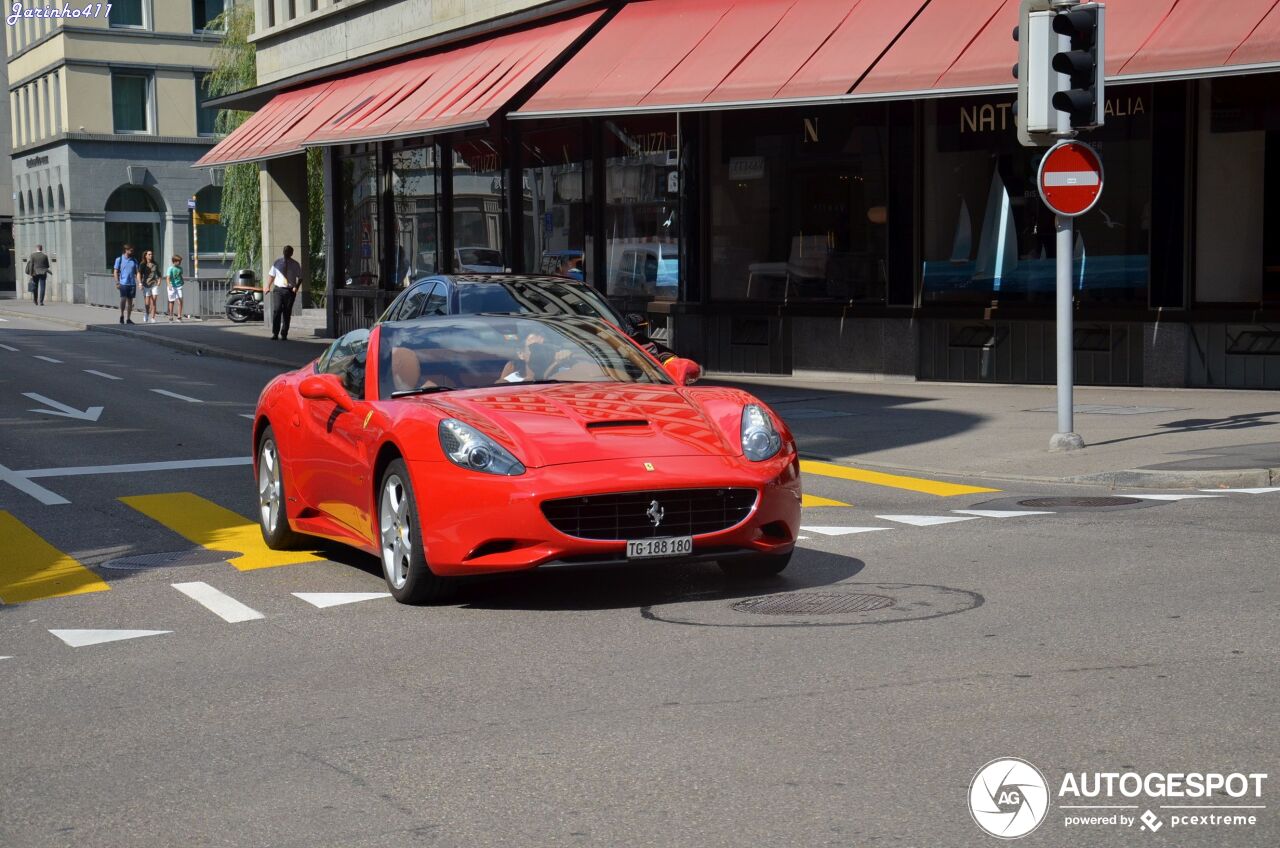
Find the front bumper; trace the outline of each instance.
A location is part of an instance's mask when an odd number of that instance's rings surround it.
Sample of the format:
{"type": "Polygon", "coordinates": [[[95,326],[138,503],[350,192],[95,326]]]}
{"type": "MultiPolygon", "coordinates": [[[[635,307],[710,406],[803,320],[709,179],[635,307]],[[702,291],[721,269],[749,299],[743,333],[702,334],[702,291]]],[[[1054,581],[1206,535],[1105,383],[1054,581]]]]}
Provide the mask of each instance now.
{"type": "Polygon", "coordinates": [[[801,493],[798,460],[794,453],[756,464],[739,457],[677,457],[652,459],[653,471],[646,470],[644,462],[632,459],[585,462],[531,469],[514,478],[470,472],[447,462],[412,462],[410,466],[428,562],[432,570],[443,577],[531,569],[539,566],[625,562],[626,540],[594,540],[571,537],[558,531],[542,514],[541,502],[566,497],[689,488],[750,487],[759,493],[755,507],[747,518],[730,529],[694,536],[692,555],[657,561],[682,562],[755,553],[785,554],[793,548],[799,528],[801,493]]]}

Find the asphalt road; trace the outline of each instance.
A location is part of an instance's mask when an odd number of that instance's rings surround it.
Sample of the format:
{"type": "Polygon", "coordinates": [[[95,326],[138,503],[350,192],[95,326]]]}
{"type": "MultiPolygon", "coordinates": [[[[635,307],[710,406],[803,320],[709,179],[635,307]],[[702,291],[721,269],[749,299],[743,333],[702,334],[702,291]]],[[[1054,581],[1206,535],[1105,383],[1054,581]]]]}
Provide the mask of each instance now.
{"type": "Polygon", "coordinates": [[[473,581],[452,606],[410,609],[381,596],[322,608],[293,593],[383,593],[376,560],[330,547],[306,563],[241,570],[208,553],[172,567],[110,568],[121,556],[193,550],[182,520],[159,521],[144,495],[251,522],[256,501],[247,464],[202,467],[201,461],[243,462],[249,455],[247,414],[272,369],[184,354],[110,335],[8,320],[0,329],[0,500],[0,578],[51,548],[84,567],[86,593],[0,605],[0,780],[0,846],[175,846],[668,845],[996,846],[969,814],[969,781],[988,760],[1013,755],[1039,766],[1056,797],[1039,828],[1020,841],[1027,845],[1273,846],[1280,843],[1277,791],[1277,519],[1280,493],[1232,493],[1093,511],[1035,510],[1017,503],[1029,497],[1124,494],[1087,489],[951,480],[1004,491],[944,495],[806,472],[806,493],[848,505],[806,508],[802,547],[781,578],[733,584],[712,565],[549,572],[473,581]],[[1111,825],[1067,826],[1057,788],[1066,772],[1266,772],[1261,799],[1078,800],[1131,806],[1163,817],[1156,832],[1111,825]],[[1254,826],[1174,826],[1170,804],[1259,805],[1254,826]],[[229,622],[172,584],[205,584],[260,615],[229,622]],[[153,635],[75,647],[75,630],[157,630],[153,635]],[[765,614],[754,598],[772,596],[845,610],[765,614]],[[34,393],[98,419],[50,415],[34,393]]]}

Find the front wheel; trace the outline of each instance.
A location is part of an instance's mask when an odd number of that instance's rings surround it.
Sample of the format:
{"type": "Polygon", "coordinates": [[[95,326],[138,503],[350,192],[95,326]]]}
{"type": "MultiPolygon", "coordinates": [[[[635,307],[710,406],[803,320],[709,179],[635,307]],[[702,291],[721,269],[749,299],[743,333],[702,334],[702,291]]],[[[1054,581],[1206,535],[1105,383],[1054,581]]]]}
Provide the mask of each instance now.
{"type": "Polygon", "coordinates": [[[751,556],[717,562],[724,574],[734,578],[755,579],[774,576],[782,572],[788,565],[792,556],[792,551],[785,554],[758,554],[751,556]]]}
{"type": "Polygon", "coordinates": [[[379,526],[380,552],[385,578],[391,593],[398,602],[409,604],[423,604],[443,600],[451,594],[453,581],[434,574],[428,564],[423,543],[416,499],[405,463],[398,459],[390,463],[383,475],[379,491],[379,526]]]}
{"type": "Polygon", "coordinates": [[[260,526],[265,543],[271,550],[285,550],[295,546],[301,538],[290,528],[287,516],[285,484],[279,452],[272,428],[268,425],[259,439],[257,470],[260,526]]]}

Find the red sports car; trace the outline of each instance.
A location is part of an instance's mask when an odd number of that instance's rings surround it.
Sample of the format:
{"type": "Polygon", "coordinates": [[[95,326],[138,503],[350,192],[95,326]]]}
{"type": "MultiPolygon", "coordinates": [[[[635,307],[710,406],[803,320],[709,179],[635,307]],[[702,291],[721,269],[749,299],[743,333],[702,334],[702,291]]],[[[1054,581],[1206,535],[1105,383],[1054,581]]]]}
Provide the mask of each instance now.
{"type": "Polygon", "coordinates": [[[760,576],[778,573],[788,564],[798,532],[801,495],[799,464],[793,437],[781,419],[751,394],[730,388],[690,387],[698,366],[680,358],[661,366],[618,330],[595,318],[522,315],[455,315],[386,323],[342,336],[316,362],[269,382],[258,401],[253,437],[262,531],[269,547],[286,547],[304,533],[346,543],[379,557],[391,592],[401,602],[424,602],[446,596],[454,576],[590,563],[622,563],[659,558],[675,561],[714,560],[731,575],[760,576]]]}

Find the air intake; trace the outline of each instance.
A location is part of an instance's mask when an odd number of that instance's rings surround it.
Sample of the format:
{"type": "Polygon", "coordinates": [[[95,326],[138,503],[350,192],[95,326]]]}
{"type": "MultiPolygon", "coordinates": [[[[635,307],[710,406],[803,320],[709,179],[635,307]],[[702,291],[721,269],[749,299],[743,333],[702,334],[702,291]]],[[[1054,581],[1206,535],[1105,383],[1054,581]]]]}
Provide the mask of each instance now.
{"type": "Polygon", "coordinates": [[[614,420],[590,422],[586,426],[588,430],[597,429],[606,429],[636,427],[645,427],[649,426],[649,421],[641,419],[625,419],[621,420],[614,420]]]}

